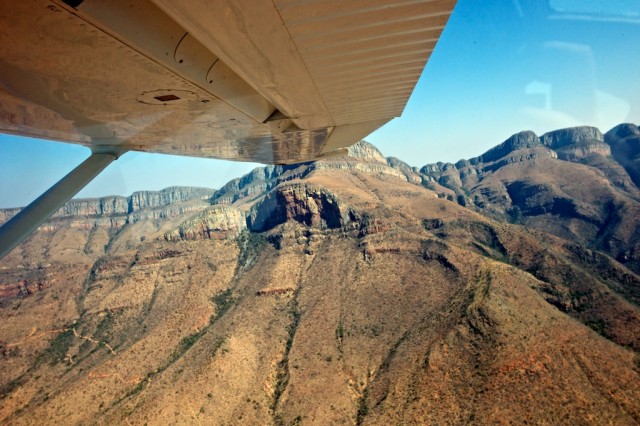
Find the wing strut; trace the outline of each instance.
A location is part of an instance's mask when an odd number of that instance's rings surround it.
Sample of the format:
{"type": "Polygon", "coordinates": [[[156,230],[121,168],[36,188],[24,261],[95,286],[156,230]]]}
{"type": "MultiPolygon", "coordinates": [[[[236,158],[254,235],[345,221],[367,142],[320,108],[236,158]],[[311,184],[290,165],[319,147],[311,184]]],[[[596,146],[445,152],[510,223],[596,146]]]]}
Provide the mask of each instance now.
{"type": "Polygon", "coordinates": [[[111,153],[91,153],[93,154],[42,195],[4,224],[0,229],[0,260],[67,202],[112,162],[117,159],[118,155],[111,153]]]}

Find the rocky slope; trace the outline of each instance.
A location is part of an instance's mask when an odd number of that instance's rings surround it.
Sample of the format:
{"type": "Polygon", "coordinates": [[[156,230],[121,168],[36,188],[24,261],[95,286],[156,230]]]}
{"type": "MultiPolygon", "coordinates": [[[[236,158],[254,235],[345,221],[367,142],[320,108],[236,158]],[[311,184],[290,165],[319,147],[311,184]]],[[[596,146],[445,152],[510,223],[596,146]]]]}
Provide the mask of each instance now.
{"type": "MultiPolygon", "coordinates": [[[[214,205],[186,215],[130,221],[115,231],[107,227],[42,229],[1,263],[1,288],[20,287],[20,293],[5,297],[0,312],[0,420],[9,424],[221,424],[638,424],[640,415],[640,275],[607,253],[574,237],[542,231],[542,220],[528,227],[501,219],[512,204],[528,206],[519,222],[547,216],[574,231],[603,208],[597,203],[609,196],[622,203],[610,205],[611,217],[620,217],[608,242],[624,245],[622,229],[636,230],[640,216],[629,215],[634,191],[614,185],[606,173],[595,166],[561,159],[557,139],[524,134],[480,160],[418,171],[395,159],[385,159],[370,145],[359,143],[348,158],[298,166],[261,168],[225,186],[210,199],[214,205]],[[545,193],[562,190],[575,206],[570,220],[562,205],[539,214],[535,206],[549,206],[545,193]],[[506,191],[515,181],[527,185],[549,185],[550,190],[506,191]],[[502,184],[508,201],[489,192],[502,184]],[[523,157],[491,170],[484,168],[518,156],[523,157]],[[589,187],[579,191],[576,183],[588,176],[589,187]],[[451,178],[446,187],[438,183],[446,171],[451,178]]],[[[560,144],[571,149],[566,159],[593,145],[602,167],[611,163],[597,141],[560,144]]],[[[592,129],[583,135],[598,136],[592,129]]]]}

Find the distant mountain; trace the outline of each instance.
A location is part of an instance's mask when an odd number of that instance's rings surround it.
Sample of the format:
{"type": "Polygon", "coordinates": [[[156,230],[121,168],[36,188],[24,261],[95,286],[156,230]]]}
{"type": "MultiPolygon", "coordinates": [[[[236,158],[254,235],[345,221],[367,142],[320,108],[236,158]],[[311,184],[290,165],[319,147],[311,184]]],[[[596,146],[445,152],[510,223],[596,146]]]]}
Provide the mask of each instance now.
{"type": "Polygon", "coordinates": [[[1,261],[0,275],[0,422],[11,424],[419,424],[637,424],[640,420],[640,277],[638,269],[638,188],[633,174],[637,167],[637,127],[623,124],[603,135],[595,128],[566,129],[541,136],[521,132],[477,158],[413,168],[395,158],[386,158],[373,146],[362,141],[350,149],[347,157],[291,166],[261,167],[215,191],[196,190],[160,196],[153,194],[106,209],[96,200],[75,202],[1,261]]]}
{"type": "Polygon", "coordinates": [[[436,163],[422,168],[421,173],[453,191],[455,199],[461,204],[500,220],[507,220],[555,234],[584,245],[606,252],[638,273],[640,269],[640,229],[637,225],[640,214],[640,191],[632,176],[639,171],[640,133],[635,125],[620,125],[603,136],[599,130],[591,127],[580,127],[555,131],[538,137],[532,132],[520,132],[479,157],[453,164],[436,163]]]}

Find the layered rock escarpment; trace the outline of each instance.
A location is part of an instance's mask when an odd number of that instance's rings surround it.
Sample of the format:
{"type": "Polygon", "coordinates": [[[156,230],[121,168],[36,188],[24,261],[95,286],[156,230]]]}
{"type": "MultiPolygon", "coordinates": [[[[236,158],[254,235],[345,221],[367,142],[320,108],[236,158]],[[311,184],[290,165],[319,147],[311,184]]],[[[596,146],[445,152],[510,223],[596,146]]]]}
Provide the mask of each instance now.
{"type": "MultiPolygon", "coordinates": [[[[409,182],[431,189],[438,195],[492,217],[533,226],[603,250],[628,265],[640,270],[640,248],[631,243],[638,232],[629,218],[640,213],[638,188],[634,181],[640,180],[640,130],[633,124],[621,124],[604,135],[594,127],[577,127],[549,132],[539,137],[531,131],[517,133],[480,156],[454,163],[432,163],[419,168],[413,167],[396,158],[386,158],[372,145],[362,141],[349,148],[347,157],[293,165],[259,167],[246,175],[231,181],[217,191],[198,188],[170,188],[158,192],[146,191],[135,193],[129,197],[109,197],[87,200],[72,200],[40,229],[53,231],[63,226],[90,229],[96,226],[117,229],[125,225],[147,220],[160,220],[194,214],[209,208],[210,204],[233,206],[249,216],[247,220],[252,230],[265,229],[284,220],[293,218],[314,226],[333,226],[334,220],[323,217],[326,200],[332,200],[331,195],[308,195],[285,185],[307,179],[315,173],[345,171],[409,182]],[[293,203],[287,212],[275,208],[285,196],[281,188],[288,188],[293,203]],[[267,218],[270,211],[275,215],[272,219],[267,218]],[[311,205],[305,197],[315,200],[311,205]]],[[[233,235],[242,225],[223,225],[229,218],[217,219],[213,209],[208,215],[166,232],[167,239],[199,238],[205,236],[233,235]]],[[[18,209],[0,210],[0,221],[9,219],[18,209]]]]}
{"type": "Polygon", "coordinates": [[[128,214],[142,209],[146,209],[160,207],[195,199],[208,200],[216,191],[208,188],[190,187],[170,187],[159,191],[144,191],[134,192],[128,199],[128,214]]]}
{"type": "Polygon", "coordinates": [[[187,220],[180,224],[178,228],[164,234],[164,238],[168,241],[208,239],[220,239],[237,237],[246,227],[246,221],[244,213],[237,209],[229,206],[218,205],[210,207],[191,217],[187,220]]]}
{"type": "Polygon", "coordinates": [[[129,215],[144,209],[152,209],[172,205],[191,200],[206,200],[212,196],[215,191],[207,188],[189,187],[170,187],[159,191],[142,191],[134,192],[130,197],[115,196],[92,199],[82,199],[72,200],[63,206],[58,212],[53,215],[53,218],[57,218],[73,216],[98,216],[129,215]]]}
{"type": "MultiPolygon", "coordinates": [[[[118,196],[110,196],[98,198],[82,199],[72,199],[53,215],[51,219],[41,226],[41,230],[52,231],[62,226],[90,229],[95,226],[117,228],[129,223],[135,223],[141,220],[150,219],[164,219],[198,211],[210,205],[208,200],[216,191],[211,189],[195,187],[170,187],[159,191],[144,191],[134,192],[130,197],[118,196]]],[[[19,207],[10,209],[0,209],[0,223],[4,223],[20,211],[19,207]]]]}

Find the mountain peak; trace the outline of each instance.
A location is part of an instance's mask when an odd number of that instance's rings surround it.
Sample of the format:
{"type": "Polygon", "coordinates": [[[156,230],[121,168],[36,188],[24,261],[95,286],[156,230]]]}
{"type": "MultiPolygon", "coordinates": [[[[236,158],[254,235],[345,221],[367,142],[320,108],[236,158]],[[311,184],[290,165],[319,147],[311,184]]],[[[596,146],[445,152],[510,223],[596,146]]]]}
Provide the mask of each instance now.
{"type": "Polygon", "coordinates": [[[538,137],[533,131],[523,131],[513,135],[501,144],[489,150],[479,157],[480,161],[485,163],[495,161],[516,150],[528,148],[534,148],[541,145],[540,139],[538,137]]]}
{"type": "Polygon", "coordinates": [[[609,131],[605,136],[610,137],[625,138],[632,135],[640,136],[640,129],[635,124],[629,123],[623,123],[616,126],[609,131]]]}
{"type": "Polygon", "coordinates": [[[371,161],[380,163],[387,164],[387,160],[382,154],[375,146],[368,142],[362,140],[348,148],[348,157],[355,158],[367,161],[371,161]]]}
{"type": "Polygon", "coordinates": [[[622,165],[633,181],[636,186],[640,187],[640,129],[636,125],[628,123],[624,123],[615,127],[605,134],[605,142],[611,147],[613,157],[622,165]]]}

